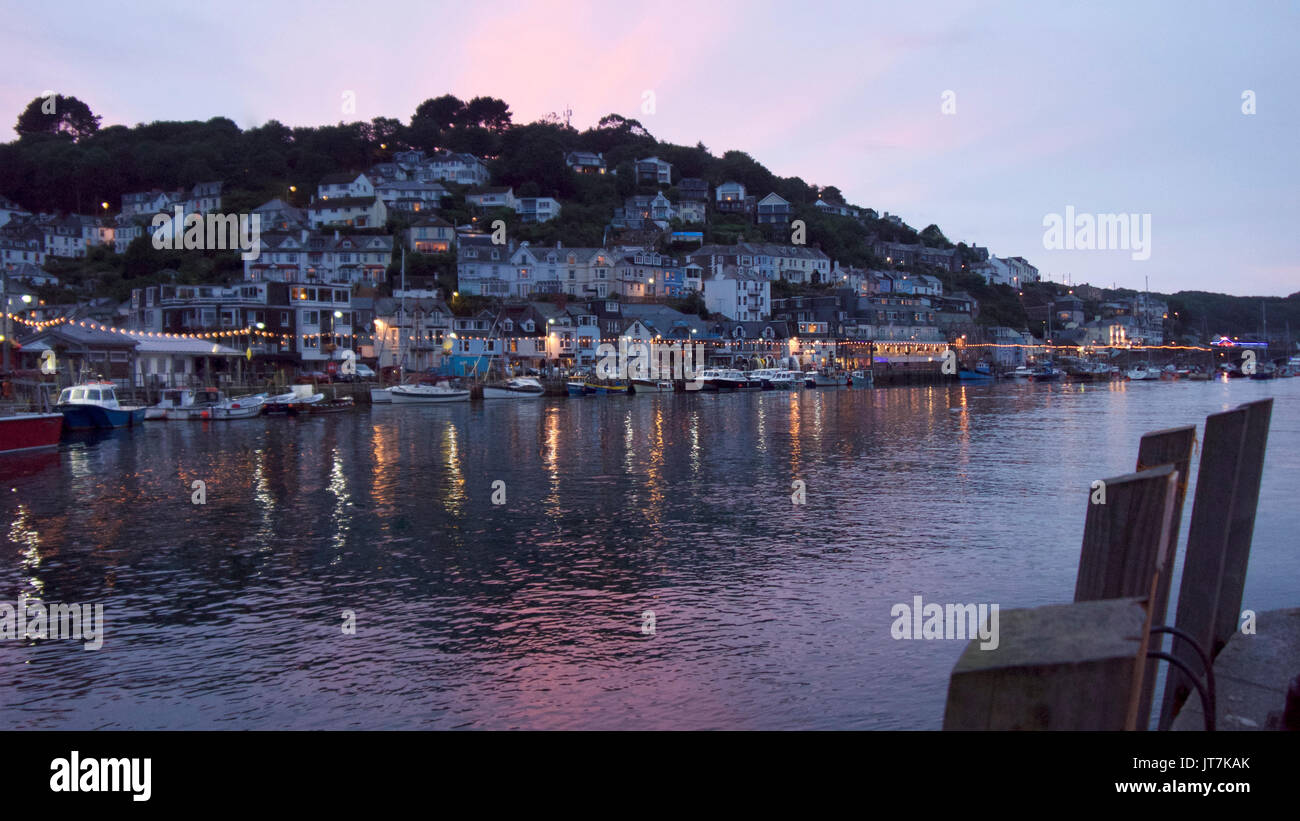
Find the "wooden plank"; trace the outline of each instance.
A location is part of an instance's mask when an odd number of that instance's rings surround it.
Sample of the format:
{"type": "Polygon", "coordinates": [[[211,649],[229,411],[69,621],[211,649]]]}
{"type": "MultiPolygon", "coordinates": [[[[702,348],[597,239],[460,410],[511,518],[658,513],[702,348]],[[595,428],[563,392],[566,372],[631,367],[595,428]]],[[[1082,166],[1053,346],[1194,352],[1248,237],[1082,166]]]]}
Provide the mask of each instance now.
{"type": "MultiPolygon", "coordinates": [[[[1232,517],[1234,493],[1247,425],[1248,413],[1244,407],[1207,416],[1180,588],[1175,625],[1207,650],[1212,647],[1219,594],[1232,517]]],[[[1159,726],[1165,730],[1193,687],[1185,673],[1171,665],[1167,675],[1159,726]]],[[[1174,640],[1170,652],[1198,671],[1203,664],[1194,650],[1181,640],[1174,640]]]]}
{"type": "Polygon", "coordinates": [[[1214,642],[1210,653],[1217,655],[1237,629],[1259,495],[1273,399],[1269,398],[1241,405],[1241,409],[1247,411],[1247,422],[1236,479],[1227,546],[1223,559],[1223,568],[1216,609],[1214,642]]]}
{"type": "Polygon", "coordinates": [[[944,730],[1124,730],[1142,640],[1146,611],[1140,599],[1118,599],[1005,611],[1000,614],[998,647],[982,650],[980,639],[970,641],[951,674],[943,725],[944,730]]]}
{"type": "Polygon", "coordinates": [[[1179,475],[1173,465],[1166,464],[1136,473],[1105,479],[1105,504],[1093,504],[1090,493],[1074,602],[1148,596],[1153,573],[1163,564],[1168,545],[1168,521],[1179,475]]]}
{"type": "MultiPolygon", "coordinates": [[[[1181,477],[1177,487],[1172,514],[1172,529],[1169,537],[1170,553],[1170,569],[1178,547],[1183,506],[1190,474],[1190,463],[1196,439],[1196,428],[1194,424],[1148,433],[1141,437],[1136,469],[1140,471],[1161,465],[1172,464],[1181,477]]],[[[1155,598],[1150,608],[1156,625],[1165,623],[1172,573],[1162,573],[1155,598]]]]}

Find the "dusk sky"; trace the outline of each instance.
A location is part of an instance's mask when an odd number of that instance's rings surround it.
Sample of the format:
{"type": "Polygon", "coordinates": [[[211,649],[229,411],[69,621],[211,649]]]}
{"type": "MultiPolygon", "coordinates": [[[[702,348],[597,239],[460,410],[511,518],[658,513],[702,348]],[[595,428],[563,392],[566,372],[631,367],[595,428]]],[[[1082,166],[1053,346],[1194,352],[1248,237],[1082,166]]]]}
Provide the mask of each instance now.
{"type": "Polygon", "coordinates": [[[936,222],[951,240],[981,243],[999,256],[1024,255],[1049,279],[1153,289],[1284,295],[1300,290],[1297,218],[1300,133],[1300,2],[914,3],[439,3],[29,3],[3,3],[5,70],[0,92],[6,135],[26,104],[47,89],[81,98],[109,125],[228,116],[244,127],[276,119],[293,126],[390,116],[407,121],[420,101],[445,93],[502,97],[521,123],[570,107],[579,130],[611,112],[638,119],[661,141],[746,151],[777,174],[841,188],[848,202],[898,214],[917,230],[936,222]],[[1043,218],[1069,208],[1078,213],[1151,214],[1151,258],[1135,261],[1130,250],[1045,250],[1043,218]],[[342,94],[355,91],[356,115],[341,114],[342,94]],[[1243,91],[1254,92],[1255,114],[1243,114],[1243,91]],[[944,91],[953,91],[955,114],[943,114],[944,91]],[[647,91],[654,93],[654,113],[641,111],[647,91]]]}

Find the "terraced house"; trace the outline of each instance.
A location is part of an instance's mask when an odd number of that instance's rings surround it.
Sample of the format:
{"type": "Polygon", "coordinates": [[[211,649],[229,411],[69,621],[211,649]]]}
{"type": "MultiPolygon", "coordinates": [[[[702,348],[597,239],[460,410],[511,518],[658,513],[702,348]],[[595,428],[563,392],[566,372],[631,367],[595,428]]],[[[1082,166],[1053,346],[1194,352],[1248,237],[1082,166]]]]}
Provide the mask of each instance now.
{"type": "Polygon", "coordinates": [[[244,262],[244,279],[251,282],[259,281],[358,284],[373,284],[384,281],[393,257],[393,237],[384,235],[352,235],[335,232],[331,235],[304,230],[290,233],[271,232],[261,235],[261,253],[258,258],[244,262]]]}

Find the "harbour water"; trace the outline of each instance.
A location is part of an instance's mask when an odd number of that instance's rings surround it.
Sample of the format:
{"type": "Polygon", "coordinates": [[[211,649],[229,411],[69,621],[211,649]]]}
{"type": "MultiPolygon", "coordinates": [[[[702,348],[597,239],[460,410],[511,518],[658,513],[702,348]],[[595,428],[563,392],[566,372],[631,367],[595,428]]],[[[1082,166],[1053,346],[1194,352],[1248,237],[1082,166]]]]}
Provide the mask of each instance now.
{"type": "Polygon", "coordinates": [[[150,423],[139,429],[70,438],[54,454],[0,460],[0,601],[97,602],[105,607],[103,647],[87,652],[79,641],[0,640],[0,716],[8,727],[76,729],[321,728],[939,728],[950,670],[965,642],[893,640],[891,606],[914,601],[1032,606],[1071,600],[1090,481],[1132,471],[1142,432],[1185,424],[1263,395],[1276,397],[1244,607],[1259,610],[1295,606],[1300,568],[1300,379],[1203,383],[1019,384],[509,401],[439,406],[384,406],[319,418],[150,423]],[[806,483],[806,504],[791,502],[795,480],[806,483]],[[195,481],[205,482],[206,504],[194,504],[195,481]],[[344,611],[355,613],[355,636],[344,633],[344,611]]]}

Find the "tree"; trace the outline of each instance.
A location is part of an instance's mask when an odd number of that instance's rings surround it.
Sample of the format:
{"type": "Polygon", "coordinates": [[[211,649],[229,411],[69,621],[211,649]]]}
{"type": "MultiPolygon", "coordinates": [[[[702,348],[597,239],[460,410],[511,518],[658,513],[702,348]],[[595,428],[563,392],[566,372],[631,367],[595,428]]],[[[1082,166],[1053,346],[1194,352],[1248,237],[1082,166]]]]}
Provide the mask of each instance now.
{"type": "Polygon", "coordinates": [[[413,127],[418,119],[436,127],[440,131],[445,131],[462,122],[465,110],[465,104],[453,95],[448,94],[435,98],[427,99],[418,106],[412,118],[413,127]]]}
{"type": "Polygon", "coordinates": [[[479,96],[474,98],[464,107],[461,118],[462,125],[484,128],[496,134],[500,134],[510,128],[512,117],[508,104],[497,98],[479,96]]]}
{"type": "Polygon", "coordinates": [[[42,134],[71,136],[74,141],[78,141],[98,131],[102,117],[92,112],[88,105],[75,97],[59,95],[34,98],[19,117],[14,130],[22,137],[42,134]]]}

